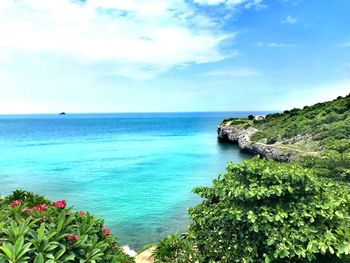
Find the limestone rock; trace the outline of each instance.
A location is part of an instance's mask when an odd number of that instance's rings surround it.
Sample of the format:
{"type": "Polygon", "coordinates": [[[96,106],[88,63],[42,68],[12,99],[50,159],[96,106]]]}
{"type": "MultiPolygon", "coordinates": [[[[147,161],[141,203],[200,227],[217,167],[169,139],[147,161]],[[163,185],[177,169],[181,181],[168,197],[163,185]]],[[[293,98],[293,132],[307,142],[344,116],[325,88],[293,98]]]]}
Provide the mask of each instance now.
{"type": "Polygon", "coordinates": [[[253,142],[249,139],[254,133],[258,131],[256,128],[252,127],[246,128],[247,129],[241,128],[231,127],[224,124],[221,124],[218,128],[217,132],[219,141],[229,143],[238,144],[241,150],[242,151],[247,152],[253,154],[258,154],[266,158],[269,158],[280,161],[288,162],[292,161],[292,159],[296,157],[292,153],[288,152],[283,152],[278,149],[273,145],[268,145],[261,143],[253,142]]]}

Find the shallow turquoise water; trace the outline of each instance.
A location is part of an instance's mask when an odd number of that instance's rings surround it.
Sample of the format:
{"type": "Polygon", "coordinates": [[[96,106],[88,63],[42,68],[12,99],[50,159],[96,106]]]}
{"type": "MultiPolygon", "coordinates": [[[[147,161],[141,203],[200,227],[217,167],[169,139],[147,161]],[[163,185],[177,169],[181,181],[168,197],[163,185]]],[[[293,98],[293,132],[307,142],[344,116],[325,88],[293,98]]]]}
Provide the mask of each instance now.
{"type": "Polygon", "coordinates": [[[157,241],[168,233],[185,231],[188,221],[186,208],[200,201],[191,191],[192,187],[207,185],[220,173],[224,171],[228,161],[240,162],[249,157],[240,153],[235,146],[218,144],[216,137],[216,128],[223,118],[235,116],[246,116],[251,113],[224,113],[218,113],[132,114],[79,114],[60,116],[52,115],[0,116],[0,195],[7,194],[16,189],[20,188],[36,192],[47,196],[52,200],[65,199],[78,210],[87,210],[105,219],[107,225],[118,237],[121,244],[128,244],[135,249],[141,249],[143,245],[157,241]]]}

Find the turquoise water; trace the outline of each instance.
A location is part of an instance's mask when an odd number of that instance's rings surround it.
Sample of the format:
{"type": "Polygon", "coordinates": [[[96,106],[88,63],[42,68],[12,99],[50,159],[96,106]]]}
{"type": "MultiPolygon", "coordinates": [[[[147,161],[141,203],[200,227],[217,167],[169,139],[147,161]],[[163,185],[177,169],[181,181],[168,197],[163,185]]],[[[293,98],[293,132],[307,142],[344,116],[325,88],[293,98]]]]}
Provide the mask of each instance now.
{"type": "Polygon", "coordinates": [[[191,191],[192,187],[207,185],[221,172],[229,161],[240,162],[249,157],[239,152],[236,146],[218,144],[216,137],[216,128],[223,118],[235,116],[242,117],[252,113],[236,112],[216,113],[129,114],[77,114],[61,116],[57,115],[34,115],[0,116],[0,195],[5,195],[18,188],[24,189],[48,196],[52,200],[65,199],[78,210],[87,210],[105,219],[106,224],[119,239],[120,244],[128,244],[135,249],[141,249],[145,244],[155,242],[171,232],[184,231],[188,222],[187,207],[196,204],[199,200],[191,191]]]}

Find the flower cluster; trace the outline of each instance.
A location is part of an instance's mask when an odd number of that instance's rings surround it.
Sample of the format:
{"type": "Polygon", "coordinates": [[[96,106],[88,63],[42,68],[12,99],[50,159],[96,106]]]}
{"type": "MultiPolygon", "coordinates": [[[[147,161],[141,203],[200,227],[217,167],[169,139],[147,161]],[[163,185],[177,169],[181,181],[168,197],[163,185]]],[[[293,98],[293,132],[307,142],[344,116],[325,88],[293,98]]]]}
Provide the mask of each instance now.
{"type": "Polygon", "coordinates": [[[112,234],[110,233],[112,232],[108,229],[104,229],[103,234],[105,236],[112,234]]]}
{"type": "Polygon", "coordinates": [[[108,228],[107,230],[103,224],[102,227],[101,227],[103,231],[103,236],[106,236],[111,234],[111,232],[108,228]]]}
{"type": "Polygon", "coordinates": [[[68,207],[68,202],[64,199],[51,201],[44,197],[25,191],[17,190],[11,195],[0,198],[0,223],[4,229],[0,233],[0,246],[4,247],[8,246],[11,253],[5,254],[0,248],[0,262],[17,262],[21,260],[32,262],[40,261],[45,262],[55,257],[55,262],[77,262],[83,258],[92,258],[97,262],[119,262],[121,263],[134,262],[133,258],[124,252],[114,238],[110,230],[103,227],[103,220],[82,210],[74,211],[72,207],[68,207]],[[47,250],[43,250],[41,246],[35,246],[32,244],[41,244],[43,239],[42,235],[45,235],[45,244],[51,249],[47,250]],[[16,254],[16,249],[14,244],[21,244],[23,254],[16,254]],[[29,230],[22,232],[14,236],[10,233],[17,233],[22,224],[29,230]],[[52,235],[51,233],[57,233],[59,230],[59,234],[52,235]]]}
{"type": "Polygon", "coordinates": [[[40,204],[36,206],[35,205],[34,210],[35,210],[39,212],[45,211],[47,208],[48,207],[44,204],[40,204]]]}
{"type": "MultiPolygon", "coordinates": [[[[24,210],[31,214],[32,214],[33,210],[35,210],[39,212],[43,212],[43,211],[47,210],[47,206],[44,204],[40,204],[32,208],[25,207],[24,210]]],[[[66,200],[58,200],[51,205],[57,208],[61,208],[64,209],[66,206],[66,200]]],[[[75,234],[73,235],[68,235],[67,238],[68,241],[77,241],[79,238],[79,236],[75,234]]],[[[9,204],[13,207],[20,206],[21,204],[21,200],[14,200],[9,204]]],[[[109,229],[105,229],[104,225],[103,227],[102,225],[103,235],[104,236],[106,236],[111,234],[111,230],[109,229]]],[[[84,216],[85,214],[85,212],[81,211],[79,213],[80,216],[84,216]]]]}
{"type": "Polygon", "coordinates": [[[79,238],[79,236],[75,234],[73,235],[68,235],[67,238],[68,241],[77,241],[79,238]]]}
{"type": "Polygon", "coordinates": [[[55,202],[54,205],[56,207],[58,207],[64,209],[66,206],[66,200],[59,200],[55,202]]]}
{"type": "Polygon", "coordinates": [[[20,206],[21,205],[21,201],[19,200],[14,200],[9,204],[14,207],[16,206],[20,206]]]}
{"type": "MultiPolygon", "coordinates": [[[[33,210],[33,209],[39,212],[41,212],[47,210],[47,206],[44,204],[40,204],[32,208],[27,208],[29,207],[24,208],[24,211],[27,211],[31,214],[33,210]]],[[[56,207],[64,209],[66,206],[66,200],[57,200],[54,204],[53,202],[53,206],[56,207]]],[[[16,207],[21,205],[21,200],[14,200],[10,202],[10,204],[12,207],[16,207]]],[[[80,212],[80,215],[84,215],[85,214],[84,212],[80,212]]]]}

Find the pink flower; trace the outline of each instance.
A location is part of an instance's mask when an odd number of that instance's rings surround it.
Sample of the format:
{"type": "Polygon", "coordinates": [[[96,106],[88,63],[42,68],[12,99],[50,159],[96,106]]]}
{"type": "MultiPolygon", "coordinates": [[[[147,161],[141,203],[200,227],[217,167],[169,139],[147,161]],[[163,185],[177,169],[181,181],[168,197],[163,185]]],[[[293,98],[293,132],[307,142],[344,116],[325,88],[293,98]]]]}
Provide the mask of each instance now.
{"type": "Polygon", "coordinates": [[[103,236],[106,236],[112,233],[111,232],[109,229],[105,229],[103,232],[103,236]]]}
{"type": "Polygon", "coordinates": [[[34,210],[35,210],[39,212],[41,212],[47,209],[46,205],[45,204],[41,204],[36,206],[35,205],[34,210]]]}
{"type": "Polygon", "coordinates": [[[85,212],[81,211],[79,213],[80,216],[84,216],[85,214],[85,212]]]}
{"type": "Polygon", "coordinates": [[[59,207],[63,209],[64,208],[66,207],[66,201],[64,200],[59,200],[55,202],[54,205],[55,207],[59,207]]]}
{"type": "Polygon", "coordinates": [[[14,200],[9,204],[14,207],[16,206],[20,206],[21,205],[21,201],[19,200],[14,200]]]}
{"type": "Polygon", "coordinates": [[[79,236],[75,234],[76,235],[68,235],[67,238],[68,241],[72,241],[74,239],[76,242],[79,238],[79,236]]]}

